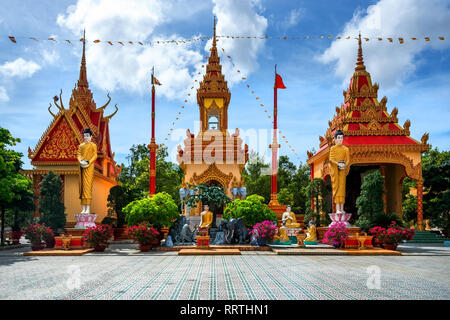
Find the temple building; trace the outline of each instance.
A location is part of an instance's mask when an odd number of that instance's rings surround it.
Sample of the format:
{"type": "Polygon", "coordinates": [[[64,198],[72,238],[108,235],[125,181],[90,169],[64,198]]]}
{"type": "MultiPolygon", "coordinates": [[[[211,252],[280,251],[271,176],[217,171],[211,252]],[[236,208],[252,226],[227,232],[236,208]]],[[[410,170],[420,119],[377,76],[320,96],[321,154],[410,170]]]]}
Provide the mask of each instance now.
{"type": "MultiPolygon", "coordinates": [[[[109,121],[117,111],[117,106],[113,114],[105,117],[104,112],[111,100],[108,93],[109,100],[104,106],[97,108],[87,80],[87,76],[85,52],[85,43],[83,40],[83,48],[79,79],[72,92],[68,110],[64,107],[62,99],[62,89],[59,98],[54,96],[54,102],[58,110],[56,114],[51,111],[52,103],[48,109],[53,119],[33,150],[28,147],[28,156],[31,160],[32,170],[23,171],[33,182],[35,194],[39,196],[39,184],[44,176],[50,171],[60,175],[63,183],[63,192],[62,197],[66,212],[67,226],[72,227],[76,222],[74,215],[80,213],[82,209],[79,197],[79,182],[78,178],[80,165],[77,159],[77,148],[83,141],[83,129],[90,128],[93,134],[92,141],[97,144],[98,156],[95,162],[91,212],[98,215],[96,222],[100,223],[107,214],[107,198],[111,187],[117,185],[117,177],[121,170],[116,165],[111,148],[109,133],[109,121]]],[[[40,215],[37,210],[35,216],[40,215]]]]}
{"type": "MultiPolygon", "coordinates": [[[[215,23],[214,24],[214,33],[211,53],[206,68],[206,72],[197,91],[197,102],[199,107],[200,129],[196,137],[188,128],[186,138],[184,142],[184,149],[178,146],[177,160],[185,174],[181,188],[187,188],[187,182],[194,185],[205,184],[212,186],[221,186],[226,189],[226,194],[232,199],[243,196],[232,192],[232,190],[241,190],[245,186],[241,173],[248,159],[248,146],[244,145],[242,150],[242,140],[239,136],[239,128],[232,135],[228,131],[228,111],[231,95],[224,77],[217,50],[216,42],[215,23]]],[[[201,205],[190,210],[190,215],[199,215],[201,205]]]]}
{"type": "MultiPolygon", "coordinates": [[[[370,73],[366,71],[363,59],[361,43],[361,39],[359,35],[358,44],[358,52],[355,70],[350,80],[350,84],[347,90],[343,92],[344,102],[340,107],[336,107],[336,113],[328,124],[329,126],[324,137],[320,136],[319,150],[314,154],[308,151],[308,158],[307,162],[311,167],[311,178],[322,178],[330,185],[329,151],[334,142],[334,132],[339,129],[345,134],[343,144],[349,148],[350,154],[350,171],[346,179],[346,197],[344,211],[351,213],[356,213],[356,199],[359,195],[363,177],[368,173],[376,169],[380,169],[385,181],[384,211],[388,213],[402,214],[402,187],[404,178],[409,177],[417,182],[418,194],[418,225],[422,225],[422,201],[423,181],[422,176],[421,153],[429,149],[427,133],[423,135],[420,142],[410,137],[410,120],[406,120],[402,127],[398,123],[398,108],[393,108],[390,114],[386,106],[388,98],[384,97],[378,102],[378,83],[372,84],[370,73]]],[[[334,212],[334,200],[329,201],[332,206],[329,212],[334,212]]]]}

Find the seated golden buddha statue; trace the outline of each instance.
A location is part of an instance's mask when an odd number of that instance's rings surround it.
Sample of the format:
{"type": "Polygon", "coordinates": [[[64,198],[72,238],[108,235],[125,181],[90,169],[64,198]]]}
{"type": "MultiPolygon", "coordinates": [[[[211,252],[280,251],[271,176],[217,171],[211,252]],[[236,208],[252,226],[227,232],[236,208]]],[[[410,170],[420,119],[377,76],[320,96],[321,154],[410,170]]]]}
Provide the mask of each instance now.
{"type": "Polygon", "coordinates": [[[289,204],[286,209],[287,211],[283,213],[282,217],[282,221],[283,225],[284,226],[288,228],[299,228],[301,224],[297,223],[295,215],[292,211],[291,213],[291,207],[289,204]]]}
{"type": "Polygon", "coordinates": [[[274,236],[274,241],[286,242],[290,242],[290,240],[288,236],[287,235],[287,231],[285,227],[283,225],[282,227],[278,228],[278,234],[274,236]]]}
{"type": "Polygon", "coordinates": [[[304,239],[304,243],[307,244],[317,244],[317,235],[315,223],[312,221],[310,221],[309,224],[307,233],[307,237],[304,239]]]}

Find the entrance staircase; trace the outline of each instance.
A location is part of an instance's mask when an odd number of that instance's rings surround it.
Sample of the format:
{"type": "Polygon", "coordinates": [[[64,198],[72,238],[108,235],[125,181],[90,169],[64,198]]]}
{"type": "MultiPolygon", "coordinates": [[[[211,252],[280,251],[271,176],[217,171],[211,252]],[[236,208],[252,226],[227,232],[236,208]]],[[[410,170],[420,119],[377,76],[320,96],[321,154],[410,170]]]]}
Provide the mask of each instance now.
{"type": "Polygon", "coordinates": [[[443,238],[443,237],[436,233],[429,231],[417,231],[416,229],[414,236],[412,240],[407,241],[407,243],[444,243],[444,241],[449,241],[450,239],[443,238]]]}

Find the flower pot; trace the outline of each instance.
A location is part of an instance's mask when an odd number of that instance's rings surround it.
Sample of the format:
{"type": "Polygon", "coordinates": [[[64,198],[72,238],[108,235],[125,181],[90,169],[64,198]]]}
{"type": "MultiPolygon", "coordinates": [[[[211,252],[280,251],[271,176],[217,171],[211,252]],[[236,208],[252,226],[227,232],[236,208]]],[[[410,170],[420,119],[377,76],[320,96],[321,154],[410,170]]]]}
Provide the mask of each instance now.
{"type": "Polygon", "coordinates": [[[139,248],[141,252],[147,252],[151,250],[153,246],[152,244],[148,244],[142,245],[144,244],[139,243],[139,248]]]}
{"type": "Polygon", "coordinates": [[[45,244],[41,243],[39,244],[31,244],[32,251],[38,251],[42,250],[45,246],[45,244]]]}
{"type": "Polygon", "coordinates": [[[372,243],[374,247],[381,247],[382,245],[382,240],[381,242],[378,238],[374,237],[373,236],[372,243]]]}
{"type": "Polygon", "coordinates": [[[264,238],[259,237],[258,239],[257,237],[257,242],[258,246],[266,246],[266,239],[264,238]]]}
{"type": "Polygon", "coordinates": [[[107,246],[105,245],[97,245],[95,246],[94,247],[94,251],[99,252],[104,252],[104,250],[105,250],[107,246]]]}
{"type": "Polygon", "coordinates": [[[395,251],[397,248],[397,244],[389,244],[383,243],[383,248],[387,250],[391,250],[395,251]]]}

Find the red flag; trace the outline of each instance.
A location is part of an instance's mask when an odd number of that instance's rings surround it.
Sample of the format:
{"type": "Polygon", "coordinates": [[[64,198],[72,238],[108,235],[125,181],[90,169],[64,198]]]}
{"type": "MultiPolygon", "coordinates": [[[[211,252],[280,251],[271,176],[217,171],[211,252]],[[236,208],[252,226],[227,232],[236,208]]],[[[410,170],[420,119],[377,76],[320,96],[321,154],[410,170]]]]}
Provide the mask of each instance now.
{"type": "Polygon", "coordinates": [[[286,88],[280,75],[276,74],[275,83],[275,88],[284,89],[286,88]]]}

